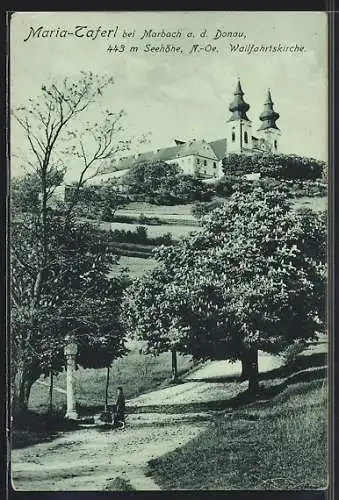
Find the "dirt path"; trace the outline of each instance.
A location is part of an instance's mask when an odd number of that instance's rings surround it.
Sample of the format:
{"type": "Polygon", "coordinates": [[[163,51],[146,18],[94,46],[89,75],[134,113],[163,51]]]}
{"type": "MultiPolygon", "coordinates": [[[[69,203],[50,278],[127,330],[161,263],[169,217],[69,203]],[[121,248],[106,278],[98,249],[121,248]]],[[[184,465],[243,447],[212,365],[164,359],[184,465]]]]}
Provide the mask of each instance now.
{"type": "Polygon", "coordinates": [[[145,413],[129,415],[128,424],[125,431],[93,429],[86,428],[64,434],[50,442],[41,443],[23,449],[13,450],[12,455],[12,474],[14,488],[21,490],[103,490],[108,487],[109,483],[117,477],[122,478],[130,482],[136,490],[155,490],[159,489],[152,479],[145,475],[147,463],[151,459],[162,455],[184,444],[199,434],[206,426],[209,419],[209,415],[197,414],[184,415],[178,414],[145,413]]]}
{"type": "MultiPolygon", "coordinates": [[[[231,379],[240,373],[240,365],[221,362],[213,362],[207,364],[190,376],[181,384],[142,395],[127,402],[127,422],[126,429],[122,431],[104,430],[97,428],[83,428],[76,431],[64,432],[52,441],[42,443],[12,451],[12,470],[13,486],[19,490],[57,490],[61,491],[84,490],[106,490],[115,478],[120,477],[131,483],[136,490],[159,490],[158,485],[146,474],[148,461],[182,446],[205,430],[216,412],[212,405],[233,398],[247,386],[231,379]],[[230,382],[216,381],[216,377],[230,377],[230,382]]],[[[265,371],[277,367],[277,358],[263,355],[260,358],[260,370],[265,371]]]]}

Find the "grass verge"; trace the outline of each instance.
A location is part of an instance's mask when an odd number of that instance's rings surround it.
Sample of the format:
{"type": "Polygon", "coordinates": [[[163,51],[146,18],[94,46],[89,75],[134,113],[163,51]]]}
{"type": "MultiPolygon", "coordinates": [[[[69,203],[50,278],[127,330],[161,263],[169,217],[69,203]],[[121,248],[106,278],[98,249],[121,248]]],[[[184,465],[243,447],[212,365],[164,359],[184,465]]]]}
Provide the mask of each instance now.
{"type": "MultiPolygon", "coordinates": [[[[142,393],[148,392],[161,386],[168,380],[171,374],[171,353],[164,353],[156,356],[140,354],[137,347],[126,356],[113,362],[110,374],[109,397],[109,405],[116,400],[116,390],[117,386],[123,386],[125,395],[127,399],[135,397],[142,393]]],[[[91,408],[95,411],[102,411],[105,401],[106,369],[87,369],[79,368],[75,375],[75,385],[80,414],[91,414],[91,408]]],[[[49,388],[48,379],[41,379],[33,385],[30,398],[30,410],[40,413],[44,413],[48,410],[49,394],[49,388]]],[[[62,410],[66,403],[66,372],[61,372],[54,380],[53,407],[55,411],[62,410]]],[[[178,367],[179,375],[184,373],[194,366],[190,356],[178,356],[178,367]]]]}
{"type": "Polygon", "coordinates": [[[149,463],[150,474],[164,490],[258,490],[292,490],[324,488],[326,484],[326,413],[327,391],[322,380],[314,382],[293,384],[270,401],[253,403],[242,409],[221,416],[203,433],[183,447],[149,463]]]}

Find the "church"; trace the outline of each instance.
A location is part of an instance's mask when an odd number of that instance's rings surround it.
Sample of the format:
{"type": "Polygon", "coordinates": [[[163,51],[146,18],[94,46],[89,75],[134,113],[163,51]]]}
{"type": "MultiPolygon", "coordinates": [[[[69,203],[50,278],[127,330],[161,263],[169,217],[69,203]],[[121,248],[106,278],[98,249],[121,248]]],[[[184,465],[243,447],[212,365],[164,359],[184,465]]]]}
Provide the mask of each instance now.
{"type": "Polygon", "coordinates": [[[222,160],[230,153],[249,155],[267,152],[272,154],[279,153],[279,143],[281,132],[276,123],[280,115],[273,108],[273,104],[270,89],[267,93],[262,112],[259,117],[261,123],[254,136],[252,129],[252,122],[248,116],[250,105],[245,102],[240,80],[238,80],[232,101],[229,106],[230,115],[226,122],[226,137],[209,142],[203,139],[193,139],[189,141],[175,140],[175,145],[121,158],[107,165],[101,178],[109,179],[109,174],[119,173],[117,177],[137,163],[155,161],[163,161],[167,163],[176,163],[180,166],[184,173],[192,175],[201,179],[211,180],[219,178],[223,175],[222,166],[222,160]]]}
{"type": "MultiPolygon", "coordinates": [[[[261,123],[254,136],[252,129],[252,122],[248,116],[250,105],[245,102],[240,80],[238,80],[232,101],[229,106],[230,115],[226,122],[225,137],[209,142],[203,139],[193,139],[189,141],[178,140],[171,146],[112,160],[102,166],[101,173],[88,181],[88,184],[97,185],[115,178],[122,191],[128,191],[128,186],[124,183],[123,178],[130,168],[139,163],[161,161],[171,164],[177,163],[184,173],[200,179],[207,183],[213,183],[223,176],[222,161],[228,154],[239,154],[248,155],[268,153],[273,154],[279,153],[279,143],[281,132],[276,123],[280,115],[273,108],[273,103],[270,90],[268,90],[263,106],[263,112],[258,116],[261,123]]],[[[71,187],[64,184],[56,189],[56,195],[64,200],[66,191],[71,187]]],[[[255,179],[258,174],[247,174],[246,178],[255,179]]]]}

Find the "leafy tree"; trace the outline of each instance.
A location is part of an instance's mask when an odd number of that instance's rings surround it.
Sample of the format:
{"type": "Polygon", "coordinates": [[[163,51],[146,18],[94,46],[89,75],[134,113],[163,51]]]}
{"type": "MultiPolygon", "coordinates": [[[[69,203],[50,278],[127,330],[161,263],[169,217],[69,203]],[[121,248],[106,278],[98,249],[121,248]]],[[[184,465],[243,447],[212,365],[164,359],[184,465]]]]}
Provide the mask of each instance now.
{"type": "Polygon", "coordinates": [[[186,203],[197,200],[206,201],[211,200],[212,192],[202,181],[197,179],[192,176],[183,174],[182,169],[176,164],[168,164],[161,161],[149,162],[139,162],[134,165],[124,177],[124,183],[128,186],[128,190],[130,194],[143,201],[149,201],[150,203],[171,205],[179,203],[186,203]]]}
{"type": "Polygon", "coordinates": [[[59,372],[64,366],[63,348],[65,336],[71,334],[76,338],[79,346],[77,362],[85,367],[108,367],[113,360],[126,352],[124,346],[124,332],[119,319],[122,293],[128,282],[127,277],[123,273],[109,279],[107,275],[113,265],[117,263],[117,257],[109,251],[104,232],[100,239],[89,224],[74,224],[65,231],[64,222],[48,216],[48,264],[44,269],[40,284],[37,280],[36,271],[39,267],[41,257],[40,226],[32,219],[32,224],[12,223],[12,239],[16,242],[11,254],[11,292],[12,296],[11,325],[13,381],[13,413],[17,415],[27,410],[31,386],[40,376],[59,372]]]}
{"type": "Polygon", "coordinates": [[[104,236],[100,239],[94,237],[90,226],[78,224],[73,215],[80,193],[88,180],[101,172],[102,162],[127,147],[126,141],[119,140],[121,112],[113,113],[107,110],[100,122],[86,123],[86,112],[113,82],[112,78],[82,73],[79,80],[72,82],[66,79],[60,84],[52,83],[41,87],[42,95],[29,100],[28,106],[19,106],[13,111],[14,121],[24,132],[27,140],[25,154],[22,158],[30,172],[22,179],[14,182],[12,204],[13,210],[10,244],[11,274],[11,346],[13,415],[18,416],[27,409],[31,386],[40,375],[60,370],[64,361],[62,352],[64,336],[71,332],[78,337],[81,347],[78,360],[84,365],[95,358],[87,353],[101,351],[100,361],[106,366],[115,357],[123,354],[123,335],[118,318],[120,300],[125,281],[123,276],[109,280],[106,273],[117,260],[109,251],[104,236]],[[50,206],[55,190],[61,183],[70,165],[77,165],[79,175],[73,194],[65,205],[61,217],[57,216],[50,206]]]}
{"type": "Polygon", "coordinates": [[[292,211],[285,195],[276,191],[268,193],[258,189],[249,194],[234,193],[229,203],[217,208],[204,218],[202,231],[185,238],[174,247],[160,247],[157,253],[158,267],[131,285],[125,296],[124,320],[129,330],[146,342],[150,351],[159,352],[174,349],[201,359],[241,359],[243,366],[243,374],[249,381],[249,390],[254,393],[258,390],[258,349],[276,354],[288,345],[300,339],[313,339],[324,321],[326,242],[326,227],[324,215],[306,211],[298,212],[292,211]]]}
{"type": "Polygon", "coordinates": [[[260,173],[262,177],[271,177],[277,179],[285,179],[292,180],[296,179],[305,180],[312,180],[321,179],[326,168],[326,163],[312,158],[301,157],[297,155],[269,154],[258,154],[249,156],[237,154],[230,154],[224,158],[222,168],[226,176],[240,176],[251,173],[260,173]]]}
{"type": "Polygon", "coordinates": [[[34,173],[26,173],[24,176],[13,179],[11,183],[11,208],[13,216],[20,215],[21,211],[23,213],[31,212],[36,213],[39,211],[41,205],[39,196],[40,192],[40,181],[39,176],[34,173]]]}
{"type": "MultiPolygon", "coordinates": [[[[78,193],[78,201],[75,207],[76,213],[80,216],[93,218],[93,216],[100,220],[109,222],[113,221],[117,210],[122,208],[128,203],[128,197],[121,192],[119,185],[115,179],[100,183],[99,185],[84,185],[78,193]]],[[[76,182],[73,185],[67,186],[66,195],[66,200],[69,201],[73,199],[74,193],[77,188],[76,182]]]]}
{"type": "Polygon", "coordinates": [[[192,215],[198,219],[199,220],[200,219],[219,206],[221,206],[223,202],[224,201],[216,199],[210,202],[198,202],[194,204],[191,210],[192,215]]]}

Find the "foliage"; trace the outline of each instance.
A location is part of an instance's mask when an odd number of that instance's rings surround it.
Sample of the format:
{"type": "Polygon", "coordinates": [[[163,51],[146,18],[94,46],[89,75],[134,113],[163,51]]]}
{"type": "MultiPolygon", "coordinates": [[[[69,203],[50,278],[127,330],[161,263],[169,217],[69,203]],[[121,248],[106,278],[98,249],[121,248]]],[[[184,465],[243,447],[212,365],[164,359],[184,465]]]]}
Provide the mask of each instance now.
{"type": "Polygon", "coordinates": [[[188,203],[196,200],[207,201],[211,199],[212,193],[210,189],[201,181],[189,175],[185,175],[177,164],[168,164],[164,162],[144,162],[136,163],[128,172],[124,177],[124,182],[128,187],[128,192],[138,201],[146,201],[152,204],[162,205],[174,205],[180,203],[188,203]]]}
{"type": "Polygon", "coordinates": [[[38,374],[48,374],[50,370],[57,372],[62,369],[64,363],[63,352],[65,334],[72,334],[78,338],[79,348],[78,362],[84,366],[107,366],[113,358],[124,354],[123,332],[119,319],[119,311],[122,292],[127,283],[127,277],[122,274],[112,279],[107,278],[108,271],[117,261],[117,257],[108,250],[105,232],[99,240],[97,234],[93,234],[88,224],[65,227],[63,221],[49,218],[48,247],[48,266],[44,269],[43,286],[37,294],[37,279],[35,271],[40,265],[43,253],[39,250],[40,242],[39,233],[42,229],[35,221],[13,224],[12,236],[16,244],[11,253],[12,309],[11,315],[12,337],[14,349],[25,350],[25,364],[33,363],[38,374]]]}
{"type": "Polygon", "coordinates": [[[311,197],[324,197],[327,193],[327,185],[321,180],[296,180],[277,179],[269,177],[265,177],[260,179],[251,181],[238,176],[225,175],[219,179],[216,185],[216,192],[219,196],[228,197],[237,191],[245,194],[251,192],[259,187],[268,192],[277,188],[292,198],[298,198],[306,196],[311,197]]]}
{"type": "Polygon", "coordinates": [[[147,245],[152,246],[167,245],[171,245],[175,244],[171,233],[166,233],[158,237],[154,238],[149,238],[147,228],[143,226],[137,226],[136,230],[114,229],[106,231],[93,227],[92,230],[100,239],[105,233],[107,240],[108,244],[119,242],[124,243],[131,243],[147,245]]]}
{"type": "Polygon", "coordinates": [[[99,122],[85,123],[86,112],[92,105],[113,82],[112,77],[102,77],[82,72],[79,80],[71,82],[66,78],[59,84],[54,82],[41,87],[42,95],[29,99],[27,106],[20,106],[13,112],[14,122],[24,131],[27,141],[27,149],[21,157],[30,171],[22,180],[14,182],[13,197],[14,208],[11,235],[11,321],[13,408],[14,415],[26,411],[32,383],[42,374],[61,369],[63,362],[62,349],[65,335],[71,333],[82,339],[78,361],[87,366],[94,357],[88,353],[95,351],[101,354],[93,362],[105,365],[124,352],[123,335],[118,316],[122,290],[125,285],[125,276],[120,276],[108,281],[106,276],[109,269],[118,259],[108,250],[104,235],[100,240],[92,237],[90,226],[77,224],[74,219],[75,208],[79,200],[79,194],[88,180],[101,172],[102,162],[127,147],[126,141],[118,140],[123,112],[116,113],[106,110],[99,122]],[[71,197],[64,205],[61,218],[50,208],[54,193],[66,174],[68,166],[75,163],[78,168],[79,176],[71,197]]]}
{"type": "MultiPolygon", "coordinates": [[[[85,217],[96,218],[100,220],[109,222],[113,221],[117,210],[123,208],[129,201],[128,197],[122,193],[119,185],[115,179],[101,183],[98,185],[85,185],[79,190],[77,203],[75,209],[78,216],[85,217]]],[[[77,187],[76,183],[67,187],[66,194],[66,201],[72,200],[77,187]]]]}
{"type": "Polygon", "coordinates": [[[293,366],[296,362],[298,358],[299,355],[304,351],[306,347],[306,342],[302,339],[295,342],[294,342],[286,347],[282,353],[282,357],[284,361],[285,366],[289,367],[293,366]]]}
{"type": "MultiPolygon", "coordinates": [[[[145,392],[154,390],[167,383],[171,369],[170,358],[167,353],[157,356],[143,354],[138,347],[130,347],[130,351],[123,357],[116,360],[110,370],[110,378],[113,382],[109,389],[109,399],[111,403],[115,402],[116,386],[123,386],[126,399],[133,398],[145,392]]],[[[107,373],[106,368],[92,369],[79,367],[76,374],[77,384],[77,398],[79,414],[89,416],[98,411],[98,407],[102,407],[105,397],[105,381],[107,373]]],[[[35,412],[41,413],[45,412],[48,406],[48,386],[44,384],[34,383],[30,400],[30,409],[35,412]]],[[[190,357],[178,356],[178,369],[180,374],[186,372],[193,366],[190,357]]],[[[54,409],[59,411],[66,403],[66,393],[54,392],[54,409]]],[[[55,376],[55,387],[65,387],[66,383],[67,372],[63,371],[55,376]]]]}
{"type": "MultiPolygon", "coordinates": [[[[11,212],[13,217],[20,215],[20,213],[33,213],[38,214],[41,207],[41,178],[37,172],[27,172],[24,176],[12,179],[11,184],[11,212]]],[[[51,197],[56,187],[58,187],[63,181],[64,171],[51,168],[46,172],[45,185],[48,198],[51,197]]]]}
{"type": "Polygon", "coordinates": [[[159,266],[131,285],[125,295],[124,320],[129,330],[148,343],[149,352],[159,352],[175,348],[180,352],[190,354],[197,358],[228,359],[239,359],[256,349],[276,353],[298,338],[314,338],[319,324],[324,321],[326,269],[326,222],[324,214],[316,214],[308,210],[293,213],[285,195],[276,191],[268,193],[258,189],[247,195],[235,192],[229,203],[217,208],[204,218],[202,231],[180,241],[176,246],[160,247],[156,255],[159,266]]]}
{"type": "Polygon", "coordinates": [[[223,201],[221,200],[216,199],[210,202],[198,202],[193,205],[191,211],[192,215],[198,219],[200,219],[216,208],[222,205],[223,201]]]}
{"type": "Polygon", "coordinates": [[[225,175],[236,176],[240,176],[251,173],[260,173],[262,177],[271,177],[276,179],[301,180],[312,180],[321,179],[326,168],[326,163],[322,161],[311,158],[300,157],[296,155],[270,154],[260,154],[248,156],[237,154],[231,154],[223,159],[223,170],[225,175]]]}

